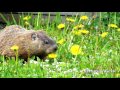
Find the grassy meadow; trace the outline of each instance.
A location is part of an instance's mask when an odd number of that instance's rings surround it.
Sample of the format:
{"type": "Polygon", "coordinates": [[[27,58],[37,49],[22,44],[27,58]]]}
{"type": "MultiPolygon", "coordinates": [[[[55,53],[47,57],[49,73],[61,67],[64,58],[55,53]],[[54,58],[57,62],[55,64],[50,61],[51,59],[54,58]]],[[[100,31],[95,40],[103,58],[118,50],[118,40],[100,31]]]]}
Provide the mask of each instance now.
{"type": "Polygon", "coordinates": [[[0,17],[2,17],[7,24],[7,25],[11,25],[15,24],[20,25],[28,29],[28,30],[32,28],[32,29],[37,30],[44,29],[48,35],[52,37],[56,42],[58,46],[58,48],[57,52],[49,55],[45,62],[41,61],[38,57],[38,61],[33,61],[34,57],[30,58],[28,63],[24,64],[22,64],[22,59],[17,58],[17,60],[11,59],[9,58],[5,59],[4,56],[0,56],[0,78],[119,78],[120,76],[120,13],[116,12],[99,12],[96,17],[96,15],[92,17],[85,15],[66,16],[66,17],[65,21],[62,21],[62,17],[59,12],[58,12],[53,20],[50,20],[50,13],[47,18],[43,18],[41,13],[39,11],[37,16],[33,18],[33,15],[30,13],[23,15],[25,14],[19,14],[19,21],[17,22],[14,17],[12,13],[11,14],[13,20],[11,21],[7,20],[0,12],[0,17]]]}

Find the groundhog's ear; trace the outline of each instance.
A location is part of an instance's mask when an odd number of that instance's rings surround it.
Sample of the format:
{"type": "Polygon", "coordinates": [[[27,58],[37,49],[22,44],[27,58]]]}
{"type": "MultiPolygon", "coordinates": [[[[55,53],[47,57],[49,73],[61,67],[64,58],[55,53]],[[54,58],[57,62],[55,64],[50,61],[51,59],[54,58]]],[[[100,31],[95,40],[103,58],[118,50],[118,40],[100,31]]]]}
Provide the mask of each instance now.
{"type": "Polygon", "coordinates": [[[36,40],[37,38],[37,34],[36,33],[32,33],[31,36],[32,40],[36,40]]]}

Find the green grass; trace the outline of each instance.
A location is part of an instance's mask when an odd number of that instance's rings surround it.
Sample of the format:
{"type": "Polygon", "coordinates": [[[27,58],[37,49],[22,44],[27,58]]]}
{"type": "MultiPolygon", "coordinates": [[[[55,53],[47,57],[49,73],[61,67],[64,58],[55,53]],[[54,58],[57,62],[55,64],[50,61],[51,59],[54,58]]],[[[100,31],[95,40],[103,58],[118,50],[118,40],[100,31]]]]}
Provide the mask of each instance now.
{"type": "MultiPolygon", "coordinates": [[[[8,60],[6,61],[3,56],[0,56],[0,77],[3,78],[55,78],[116,78],[120,77],[120,31],[117,31],[117,28],[111,28],[107,26],[110,24],[116,24],[119,29],[120,25],[120,17],[119,13],[114,12],[100,12],[102,13],[98,13],[98,18],[92,19],[92,17],[91,17],[86,21],[84,21],[80,20],[80,16],[76,15],[71,17],[77,21],[69,23],[68,21],[61,22],[61,18],[62,18],[58,12],[56,16],[51,22],[50,19],[50,15],[49,13],[48,18],[43,19],[42,14],[40,13],[35,17],[28,20],[31,26],[35,26],[33,28],[36,30],[41,29],[45,29],[45,30],[48,34],[50,36],[57,41],[61,39],[65,39],[66,41],[61,45],[58,44],[57,57],[53,59],[49,59],[49,58],[44,62],[40,61],[42,60],[34,61],[33,62],[33,58],[31,58],[29,63],[23,65],[21,60],[18,58],[17,62],[13,59],[8,60]],[[89,34],[83,35],[74,35],[72,32],[73,27],[77,25],[78,24],[83,24],[85,29],[89,31],[89,34]],[[70,47],[75,44],[80,45],[84,53],[83,55],[79,55],[75,56],[70,53],[70,47]],[[65,23],[65,28],[61,30],[56,27],[61,23],[65,23]],[[108,35],[104,38],[103,39],[100,35],[104,32],[108,32],[108,35]]],[[[20,18],[19,22],[16,22],[14,18],[13,13],[12,15],[13,21],[7,21],[2,14],[0,14],[4,19],[7,23],[7,25],[10,25],[10,23],[18,24],[25,27],[29,29],[29,26],[25,26],[22,18],[25,16],[24,14],[20,15],[19,14],[20,18]]],[[[32,14],[28,13],[28,15],[33,16],[32,14]]]]}

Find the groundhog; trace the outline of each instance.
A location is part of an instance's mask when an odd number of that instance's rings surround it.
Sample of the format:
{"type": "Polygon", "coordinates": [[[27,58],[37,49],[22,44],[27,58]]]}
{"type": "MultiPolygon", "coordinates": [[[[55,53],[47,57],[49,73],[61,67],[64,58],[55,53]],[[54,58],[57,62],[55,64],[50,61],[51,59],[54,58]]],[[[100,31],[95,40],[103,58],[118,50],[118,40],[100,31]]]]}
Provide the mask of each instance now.
{"type": "Polygon", "coordinates": [[[28,56],[29,58],[33,56],[34,56],[44,60],[48,54],[55,52],[57,49],[57,45],[55,41],[46,34],[44,30],[36,30],[38,31],[32,30],[28,30],[18,25],[11,25],[6,27],[2,30],[0,30],[0,55],[4,55],[6,57],[14,57],[16,56],[14,51],[10,49],[13,45],[17,45],[19,47],[18,52],[18,57],[22,59],[27,62],[28,60],[28,56]]]}

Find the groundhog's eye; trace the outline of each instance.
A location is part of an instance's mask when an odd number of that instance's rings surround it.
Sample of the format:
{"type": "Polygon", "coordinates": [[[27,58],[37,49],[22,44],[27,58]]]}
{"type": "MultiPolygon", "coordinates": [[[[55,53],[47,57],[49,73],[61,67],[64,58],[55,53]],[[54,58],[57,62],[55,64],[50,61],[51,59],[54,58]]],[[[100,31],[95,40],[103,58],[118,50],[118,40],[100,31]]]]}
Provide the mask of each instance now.
{"type": "Polygon", "coordinates": [[[44,41],[45,44],[49,44],[49,41],[47,40],[44,41]]]}

